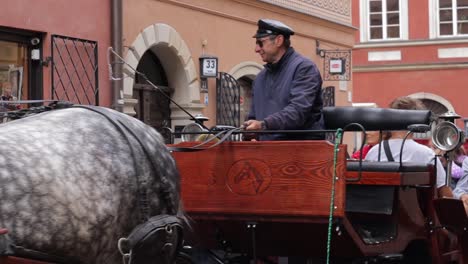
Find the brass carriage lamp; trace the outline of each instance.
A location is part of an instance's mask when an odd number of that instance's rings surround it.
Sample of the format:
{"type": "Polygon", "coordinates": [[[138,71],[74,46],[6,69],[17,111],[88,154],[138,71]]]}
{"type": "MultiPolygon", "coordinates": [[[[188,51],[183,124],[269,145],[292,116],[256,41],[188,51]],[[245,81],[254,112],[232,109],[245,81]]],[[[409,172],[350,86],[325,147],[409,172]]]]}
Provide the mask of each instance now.
{"type": "Polygon", "coordinates": [[[446,170],[446,185],[450,187],[451,179],[451,169],[452,163],[454,159],[454,150],[458,149],[463,143],[465,139],[465,133],[461,130],[455,125],[455,120],[461,117],[452,111],[449,111],[439,116],[439,119],[444,120],[436,125],[432,133],[432,140],[435,146],[445,152],[444,155],[447,161],[446,170]]]}
{"type": "Polygon", "coordinates": [[[195,122],[187,125],[183,128],[181,132],[182,134],[181,138],[183,142],[192,141],[196,141],[204,132],[208,132],[208,131],[204,125],[204,122],[209,120],[209,118],[201,114],[197,114],[190,120],[194,120],[195,122]]]}
{"type": "Polygon", "coordinates": [[[455,119],[459,119],[460,117],[459,115],[451,111],[445,113],[438,116],[439,119],[444,120],[436,125],[433,131],[432,135],[433,143],[440,149],[446,152],[449,152],[458,148],[463,142],[466,134],[455,125],[455,119]]]}
{"type": "Polygon", "coordinates": [[[455,119],[459,119],[461,116],[452,111],[447,111],[447,112],[438,116],[441,119],[445,121],[448,121],[454,123],[455,119]]]}

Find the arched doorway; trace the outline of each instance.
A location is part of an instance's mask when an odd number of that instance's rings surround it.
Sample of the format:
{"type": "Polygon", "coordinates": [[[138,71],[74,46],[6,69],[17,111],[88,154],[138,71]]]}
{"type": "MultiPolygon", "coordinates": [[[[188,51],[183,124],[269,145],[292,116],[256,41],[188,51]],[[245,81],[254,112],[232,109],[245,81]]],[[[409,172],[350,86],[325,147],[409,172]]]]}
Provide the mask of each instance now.
{"type": "Polygon", "coordinates": [[[446,112],[449,111],[455,112],[453,105],[447,100],[444,98],[440,96],[434,94],[428,93],[415,93],[408,96],[410,97],[421,100],[427,109],[432,111],[433,113],[438,115],[446,112]]]}
{"type": "Polygon", "coordinates": [[[251,103],[252,99],[252,87],[253,81],[257,75],[264,67],[260,64],[255,62],[247,61],[248,62],[243,62],[233,67],[228,73],[233,76],[238,82],[240,86],[240,118],[241,122],[246,119],[250,110],[251,103]]]}
{"type": "MultiPolygon", "coordinates": [[[[125,60],[130,66],[146,74],[151,81],[162,88],[165,94],[170,95],[173,101],[182,106],[187,111],[193,115],[199,114],[205,106],[200,102],[200,85],[198,79],[198,74],[190,52],[185,42],[177,31],[167,24],[155,24],[149,26],[140,33],[129,48],[125,60]]],[[[187,114],[160,94],[148,91],[147,98],[142,90],[151,89],[144,84],[142,77],[132,71],[130,67],[124,67],[124,112],[130,115],[135,115],[149,125],[160,127],[168,126],[173,130],[181,129],[185,125],[192,122],[187,114]]]]}
{"type": "Polygon", "coordinates": [[[426,108],[426,109],[431,110],[434,114],[439,115],[446,113],[448,110],[448,108],[439,102],[435,101],[431,99],[420,99],[426,108]]]}
{"type": "Polygon", "coordinates": [[[243,76],[237,80],[240,86],[240,118],[241,122],[246,120],[250,109],[252,98],[252,90],[253,78],[249,76],[243,76]]]}
{"type": "MultiPolygon", "coordinates": [[[[425,108],[432,111],[434,115],[438,116],[445,113],[449,111],[455,112],[453,106],[449,101],[442,97],[434,94],[428,93],[415,93],[408,96],[413,98],[418,99],[424,104],[425,108]]],[[[414,136],[416,138],[429,139],[432,133],[430,131],[426,133],[415,133],[414,136]]],[[[433,123],[433,128],[435,127],[436,123],[433,123]]]]}
{"type": "MultiPolygon", "coordinates": [[[[170,98],[174,91],[169,86],[166,73],[158,57],[150,50],[147,50],[140,60],[137,67],[137,71],[143,73],[149,81],[159,87],[157,89],[150,85],[142,75],[135,75],[135,84],[133,88],[133,98],[137,100],[137,103],[134,108],[136,113],[135,117],[159,131],[161,133],[167,132],[164,128],[171,128],[171,119],[170,98]]],[[[166,138],[166,142],[170,142],[170,138],[166,138]]],[[[171,135],[164,135],[165,137],[169,137],[171,135]]]]}

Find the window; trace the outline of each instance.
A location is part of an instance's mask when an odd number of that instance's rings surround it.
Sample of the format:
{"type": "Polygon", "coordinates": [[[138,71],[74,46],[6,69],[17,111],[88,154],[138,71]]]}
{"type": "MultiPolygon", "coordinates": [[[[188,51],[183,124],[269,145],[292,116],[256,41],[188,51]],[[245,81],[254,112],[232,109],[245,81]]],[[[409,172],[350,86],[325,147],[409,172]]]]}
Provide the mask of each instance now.
{"type": "MultiPolygon", "coordinates": [[[[42,51],[42,45],[43,33],[13,28],[4,27],[0,26],[0,94],[4,93],[4,89],[7,85],[11,90],[11,94],[14,98],[24,100],[39,99],[43,99],[43,67],[39,60],[32,60],[31,55],[33,50],[37,50],[42,51]]],[[[27,107],[27,105],[23,105],[20,107],[27,107]]]]}
{"type": "Polygon", "coordinates": [[[28,97],[27,93],[28,91],[27,89],[23,89],[23,83],[28,80],[24,76],[24,69],[28,70],[27,64],[27,60],[26,56],[27,52],[27,46],[24,44],[15,42],[3,41],[0,40],[0,86],[2,89],[1,91],[2,99],[5,93],[4,87],[8,86],[9,92],[11,95],[12,100],[20,100],[28,97]]]}
{"type": "Polygon", "coordinates": [[[468,35],[468,0],[438,0],[437,6],[438,28],[438,36],[442,37],[447,36],[464,36],[468,35]]]}
{"type": "Polygon", "coordinates": [[[361,42],[372,41],[377,41],[398,40],[407,39],[407,0],[361,0],[361,42]]]}

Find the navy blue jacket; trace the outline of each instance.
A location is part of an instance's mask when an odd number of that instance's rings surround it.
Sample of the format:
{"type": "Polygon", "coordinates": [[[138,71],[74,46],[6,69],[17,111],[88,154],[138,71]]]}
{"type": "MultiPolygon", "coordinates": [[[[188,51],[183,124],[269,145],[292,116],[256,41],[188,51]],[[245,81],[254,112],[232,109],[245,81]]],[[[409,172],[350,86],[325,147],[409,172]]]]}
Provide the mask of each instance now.
{"type": "MultiPolygon", "coordinates": [[[[316,65],[311,60],[304,57],[295,51],[291,46],[277,64],[266,64],[264,69],[258,74],[253,84],[253,95],[251,109],[247,119],[264,120],[268,130],[319,130],[324,129],[324,124],[322,112],[323,107],[322,94],[322,80],[316,65]]],[[[315,134],[301,134],[265,134],[260,136],[259,140],[276,140],[309,139],[324,138],[315,134]]]]}

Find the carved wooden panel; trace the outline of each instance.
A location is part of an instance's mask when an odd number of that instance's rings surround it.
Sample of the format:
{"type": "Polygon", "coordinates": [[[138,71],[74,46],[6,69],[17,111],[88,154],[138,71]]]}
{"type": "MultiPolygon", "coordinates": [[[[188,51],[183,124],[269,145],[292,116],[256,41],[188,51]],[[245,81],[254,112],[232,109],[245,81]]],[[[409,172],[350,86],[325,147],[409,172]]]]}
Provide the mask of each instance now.
{"type": "MultiPolygon", "coordinates": [[[[333,146],[325,141],[277,141],[273,142],[227,142],[215,148],[198,152],[173,152],[182,178],[182,196],[185,207],[189,215],[195,214],[244,216],[268,216],[271,221],[290,221],[286,219],[302,219],[302,221],[311,221],[317,218],[326,219],[329,215],[334,169],[333,146]]],[[[344,195],[345,145],[340,148],[336,172],[337,180],[335,184],[335,216],[344,216],[344,195]]]]}

